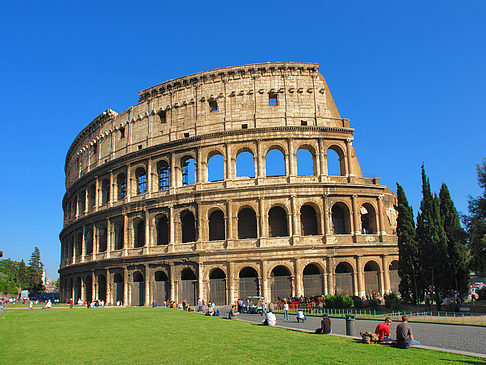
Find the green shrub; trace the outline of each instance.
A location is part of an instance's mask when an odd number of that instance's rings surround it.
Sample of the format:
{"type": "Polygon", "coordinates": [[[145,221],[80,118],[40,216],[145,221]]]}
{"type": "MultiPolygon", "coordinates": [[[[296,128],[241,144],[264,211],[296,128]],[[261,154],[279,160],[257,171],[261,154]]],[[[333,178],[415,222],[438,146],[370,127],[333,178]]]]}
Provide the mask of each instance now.
{"type": "Polygon", "coordinates": [[[340,309],[351,308],[353,304],[353,299],[349,296],[335,295],[337,296],[327,295],[329,296],[325,296],[325,307],[328,308],[336,308],[340,309]]]}
{"type": "Polygon", "coordinates": [[[367,301],[367,306],[370,308],[376,308],[380,305],[380,301],[377,299],[371,299],[367,301]]]}
{"type": "Polygon", "coordinates": [[[392,292],[388,294],[385,294],[384,298],[385,302],[385,307],[388,308],[395,310],[401,309],[402,307],[402,302],[401,300],[396,293],[392,292]]]}
{"type": "Polygon", "coordinates": [[[356,296],[354,296],[352,297],[353,303],[353,307],[357,309],[359,309],[363,308],[363,301],[360,297],[356,296]]]}

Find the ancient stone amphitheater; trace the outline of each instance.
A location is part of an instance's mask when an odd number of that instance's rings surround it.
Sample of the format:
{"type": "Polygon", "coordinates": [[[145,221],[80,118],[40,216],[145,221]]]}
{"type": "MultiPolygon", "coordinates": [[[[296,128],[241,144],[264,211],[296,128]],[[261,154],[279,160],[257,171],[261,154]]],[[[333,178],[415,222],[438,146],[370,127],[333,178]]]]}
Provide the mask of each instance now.
{"type": "Polygon", "coordinates": [[[364,178],[353,146],[353,132],[348,119],[341,118],[324,78],[314,63],[265,63],[223,68],[171,80],[140,92],[138,104],[119,114],[109,109],[94,120],[79,134],[68,151],[65,164],[66,192],[63,200],[64,227],[61,233],[61,295],[63,299],[104,300],[108,303],[136,306],[171,300],[188,300],[192,305],[198,298],[224,305],[252,296],[262,296],[273,302],[282,298],[340,293],[361,296],[371,292],[382,293],[398,289],[395,195],[375,178],[364,178]]]}

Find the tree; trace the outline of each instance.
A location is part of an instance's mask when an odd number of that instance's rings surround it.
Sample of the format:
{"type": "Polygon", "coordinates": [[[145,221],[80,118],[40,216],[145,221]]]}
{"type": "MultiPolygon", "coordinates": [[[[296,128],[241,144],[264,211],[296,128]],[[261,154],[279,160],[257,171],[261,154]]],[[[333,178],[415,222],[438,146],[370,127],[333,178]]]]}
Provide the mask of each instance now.
{"type": "Polygon", "coordinates": [[[43,270],[44,264],[41,262],[40,251],[36,246],[33,252],[29,261],[30,270],[29,271],[29,282],[30,288],[34,293],[38,293],[44,289],[42,281],[43,270]]]}
{"type": "Polygon", "coordinates": [[[403,300],[408,303],[416,304],[418,300],[418,291],[417,274],[419,274],[418,248],[415,238],[415,224],[413,216],[413,208],[409,205],[403,188],[397,183],[397,193],[398,205],[394,207],[398,211],[397,226],[397,230],[399,253],[399,264],[398,271],[400,278],[399,290],[403,300]]]}
{"type": "Polygon", "coordinates": [[[429,180],[426,175],[424,165],[422,165],[422,189],[423,197],[420,206],[420,211],[417,217],[416,237],[422,269],[421,277],[425,288],[431,287],[436,293],[444,294],[448,285],[449,276],[447,271],[449,262],[447,246],[447,238],[440,213],[440,205],[439,200],[436,194],[432,195],[429,180]]]}
{"type": "Polygon", "coordinates": [[[449,272],[449,285],[448,289],[453,289],[459,292],[462,298],[468,293],[469,281],[469,250],[467,246],[467,234],[461,225],[459,216],[450,195],[447,185],[444,182],[441,187],[439,195],[440,203],[440,211],[443,224],[447,239],[447,246],[449,261],[448,274],[449,272]]]}
{"type": "Polygon", "coordinates": [[[469,242],[472,260],[471,263],[471,268],[478,271],[486,271],[486,157],[482,163],[477,165],[478,184],[483,190],[482,195],[475,198],[470,197],[468,201],[468,207],[469,215],[464,218],[469,236],[469,242]]]}

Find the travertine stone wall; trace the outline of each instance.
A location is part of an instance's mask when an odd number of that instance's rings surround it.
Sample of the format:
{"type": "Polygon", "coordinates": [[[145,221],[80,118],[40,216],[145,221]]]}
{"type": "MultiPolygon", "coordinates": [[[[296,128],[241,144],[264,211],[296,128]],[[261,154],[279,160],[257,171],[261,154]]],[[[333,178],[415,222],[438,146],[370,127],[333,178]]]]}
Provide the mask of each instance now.
{"type": "Polygon", "coordinates": [[[119,301],[126,305],[150,304],[155,297],[182,301],[191,289],[194,296],[223,303],[234,302],[245,290],[239,276],[243,269],[253,267],[258,276],[257,294],[274,300],[287,290],[288,296],[342,292],[362,296],[371,291],[384,292],[397,288],[396,261],[398,257],[394,195],[375,178],[364,178],[353,146],[353,132],[348,119],[341,118],[323,76],[318,73],[318,65],[306,63],[265,63],[224,68],[171,80],[140,92],[140,103],[119,114],[109,109],[94,120],[75,139],[66,156],[66,193],[63,200],[64,228],[61,234],[61,278],[63,299],[104,297],[110,304],[119,301]],[[272,148],[281,151],[285,164],[285,176],[266,176],[266,155],[272,148]],[[237,155],[249,151],[254,157],[254,177],[237,177],[237,155]],[[215,155],[221,155],[224,162],[224,181],[208,181],[208,160],[215,155]],[[312,154],[313,176],[299,176],[296,156],[299,149],[305,149],[312,154]],[[256,235],[251,238],[244,238],[239,226],[247,223],[239,214],[247,207],[254,213],[256,235]],[[194,158],[195,184],[183,184],[184,160],[194,158]],[[340,175],[331,177],[328,173],[327,153],[339,155],[340,175]],[[167,166],[167,189],[159,187],[161,163],[167,166]],[[195,232],[190,241],[183,242],[188,228],[187,221],[191,221],[195,232]],[[282,272],[288,272],[289,284],[281,284],[282,272]],[[285,233],[275,237],[276,226],[286,228],[285,233]],[[220,211],[219,221],[212,213],[220,211]]]}

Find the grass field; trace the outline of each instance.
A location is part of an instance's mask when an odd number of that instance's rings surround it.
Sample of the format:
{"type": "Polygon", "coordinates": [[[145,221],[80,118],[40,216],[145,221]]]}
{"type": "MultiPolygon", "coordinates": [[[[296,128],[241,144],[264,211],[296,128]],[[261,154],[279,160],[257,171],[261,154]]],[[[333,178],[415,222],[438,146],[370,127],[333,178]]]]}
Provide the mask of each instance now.
{"type": "Polygon", "coordinates": [[[417,349],[401,350],[382,345],[367,345],[349,339],[331,336],[316,335],[260,326],[243,322],[210,317],[163,308],[106,308],[96,309],[6,310],[0,320],[0,363],[5,364],[92,364],[128,363],[132,364],[163,363],[188,364],[243,364],[264,363],[293,364],[297,363],[320,364],[344,363],[357,364],[435,364],[440,362],[472,364],[486,363],[482,359],[446,353],[417,349]]]}

